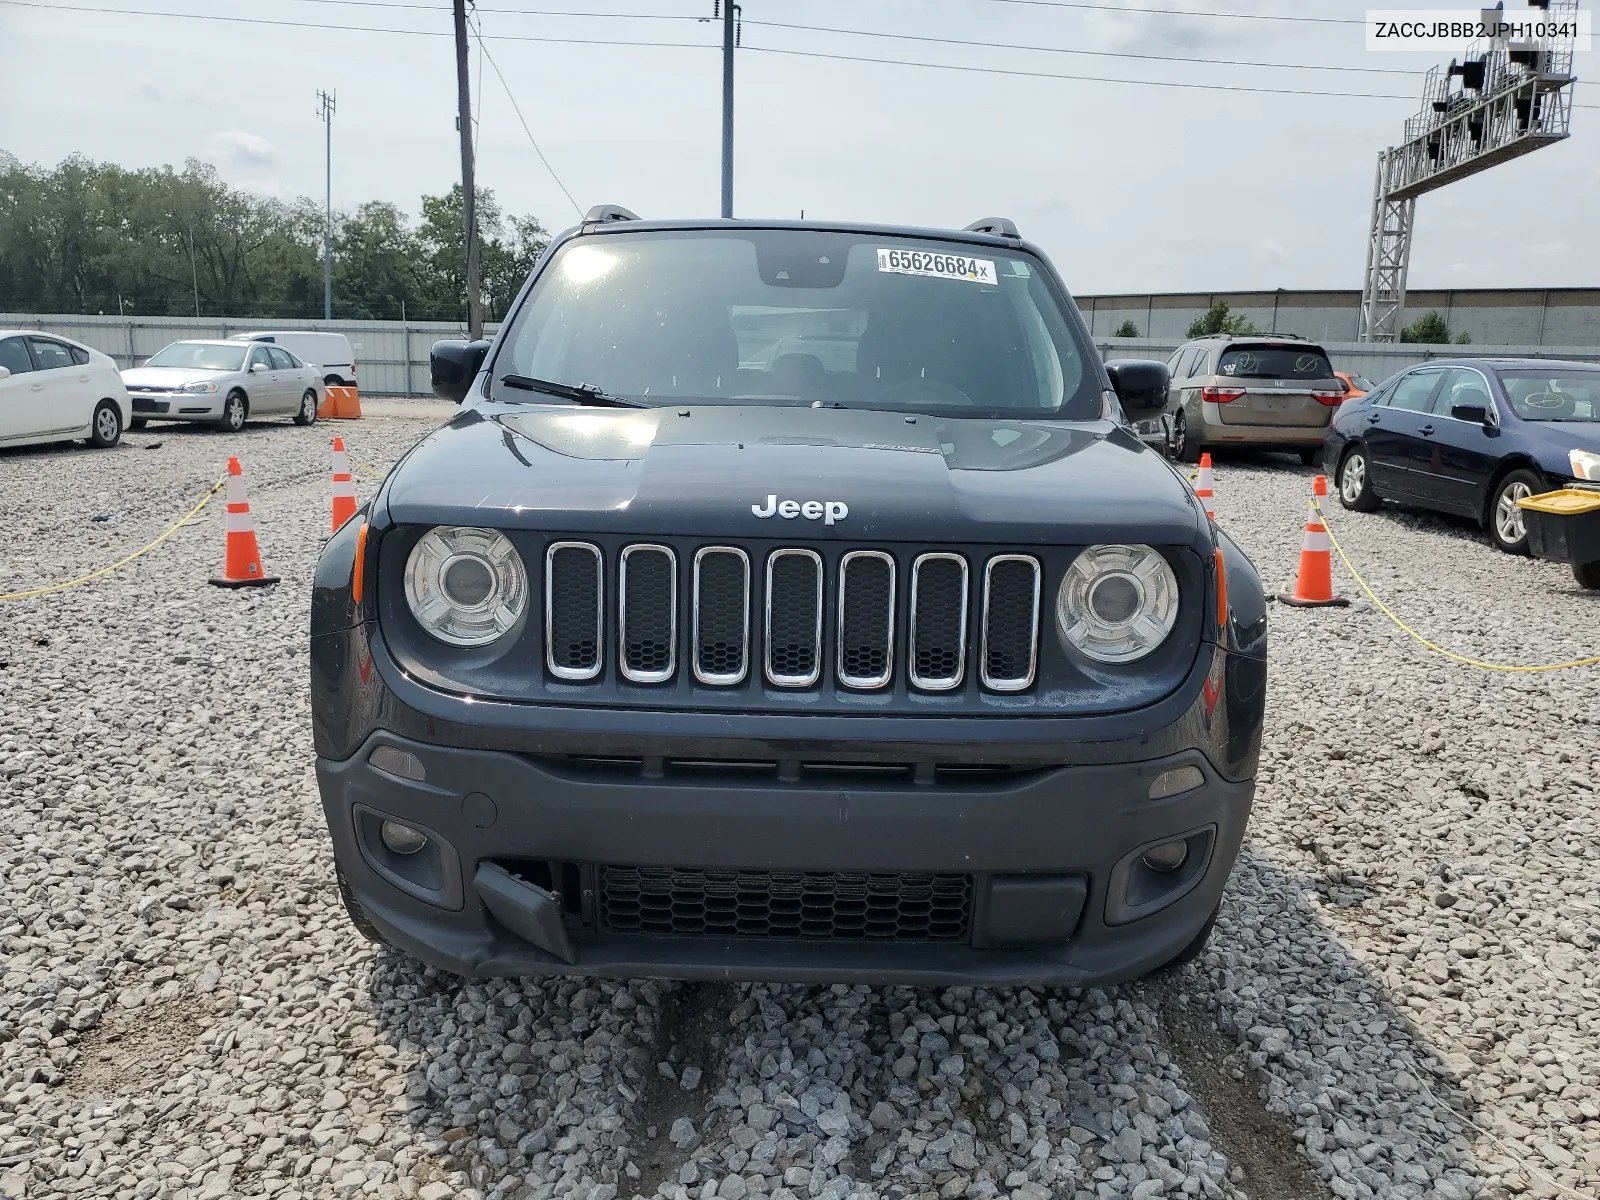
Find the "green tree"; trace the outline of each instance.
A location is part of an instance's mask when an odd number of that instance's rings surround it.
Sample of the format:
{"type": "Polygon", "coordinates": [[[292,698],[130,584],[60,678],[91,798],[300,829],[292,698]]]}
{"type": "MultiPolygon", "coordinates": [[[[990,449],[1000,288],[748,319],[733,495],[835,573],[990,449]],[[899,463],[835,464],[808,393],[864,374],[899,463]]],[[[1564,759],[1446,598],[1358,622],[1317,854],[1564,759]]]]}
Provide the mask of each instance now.
{"type": "Polygon", "coordinates": [[[1242,314],[1236,315],[1230,314],[1230,307],[1226,301],[1216,301],[1203,316],[1195,320],[1188,329],[1187,337],[1195,338],[1218,334],[1257,334],[1261,332],[1242,314]]]}
{"type": "Polygon", "coordinates": [[[1455,343],[1463,345],[1471,343],[1472,339],[1469,333],[1463,331],[1455,337],[1455,343]]]}
{"type": "Polygon", "coordinates": [[[1136,324],[1130,319],[1125,319],[1113,332],[1111,336],[1116,337],[1124,337],[1135,338],[1140,336],[1139,330],[1136,324]]]}
{"type": "Polygon", "coordinates": [[[1399,340],[1403,343],[1434,344],[1448,344],[1451,340],[1450,332],[1444,318],[1436,311],[1431,310],[1410,325],[1406,326],[1400,331],[1399,340]]]}

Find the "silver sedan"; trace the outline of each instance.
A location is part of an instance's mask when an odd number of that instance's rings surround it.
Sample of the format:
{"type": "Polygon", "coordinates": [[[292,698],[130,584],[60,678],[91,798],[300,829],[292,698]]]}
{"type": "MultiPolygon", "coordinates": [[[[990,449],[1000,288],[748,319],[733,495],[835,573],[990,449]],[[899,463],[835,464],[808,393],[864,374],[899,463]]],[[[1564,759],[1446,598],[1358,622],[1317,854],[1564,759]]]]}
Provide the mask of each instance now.
{"type": "Polygon", "coordinates": [[[121,372],[132,405],[132,428],[141,428],[149,419],[210,422],[225,432],[239,432],[248,417],[291,416],[296,424],[309,425],[315,422],[322,397],[321,373],[281,347],[267,344],[217,340],[173,342],[141,366],[121,372]]]}

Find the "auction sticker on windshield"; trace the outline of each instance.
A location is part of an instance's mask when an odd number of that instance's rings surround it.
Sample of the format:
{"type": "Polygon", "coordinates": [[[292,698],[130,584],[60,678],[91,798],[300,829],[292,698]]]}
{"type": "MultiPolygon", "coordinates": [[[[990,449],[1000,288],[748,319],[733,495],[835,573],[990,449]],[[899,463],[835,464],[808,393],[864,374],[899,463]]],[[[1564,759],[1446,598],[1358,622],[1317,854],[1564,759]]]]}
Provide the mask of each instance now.
{"type": "Polygon", "coordinates": [[[974,281],[982,284],[997,285],[997,279],[994,261],[946,253],[879,248],[877,252],[877,268],[879,272],[901,273],[929,277],[974,281]]]}

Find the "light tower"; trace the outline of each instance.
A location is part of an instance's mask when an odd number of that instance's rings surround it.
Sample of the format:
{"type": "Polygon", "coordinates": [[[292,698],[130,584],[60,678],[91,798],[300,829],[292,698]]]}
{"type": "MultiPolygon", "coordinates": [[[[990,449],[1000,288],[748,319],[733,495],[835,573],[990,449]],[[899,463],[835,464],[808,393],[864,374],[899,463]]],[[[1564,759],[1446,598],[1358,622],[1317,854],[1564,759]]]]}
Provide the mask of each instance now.
{"type": "MultiPolygon", "coordinates": [[[[1572,102],[1572,42],[1538,43],[1499,38],[1472,42],[1463,60],[1453,61],[1443,74],[1437,65],[1426,74],[1422,110],[1406,121],[1404,143],[1379,152],[1364,276],[1359,341],[1396,342],[1404,303],[1416,198],[1422,194],[1568,137],[1572,102]]],[[[1529,22],[1576,23],[1578,0],[1529,0],[1530,12],[1509,16],[1499,9],[1483,9],[1484,24],[1529,22]]]]}

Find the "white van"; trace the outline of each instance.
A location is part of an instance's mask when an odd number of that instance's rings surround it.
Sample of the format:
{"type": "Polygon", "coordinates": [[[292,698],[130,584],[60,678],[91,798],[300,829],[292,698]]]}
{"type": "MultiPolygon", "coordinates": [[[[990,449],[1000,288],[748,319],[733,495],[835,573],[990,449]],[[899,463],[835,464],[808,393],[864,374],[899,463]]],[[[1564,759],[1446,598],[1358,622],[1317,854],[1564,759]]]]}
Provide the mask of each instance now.
{"type": "Polygon", "coordinates": [[[352,345],[344,334],[329,332],[297,331],[267,331],[237,334],[229,340],[266,342],[279,345],[307,363],[316,365],[322,372],[324,384],[334,386],[357,386],[357,370],[352,345]]]}

